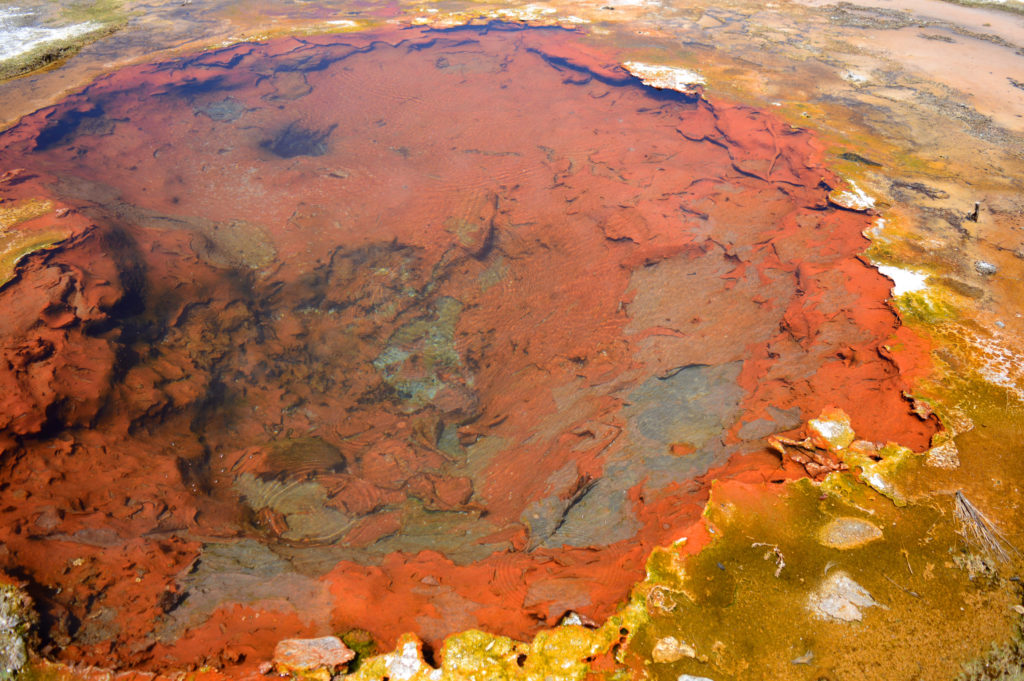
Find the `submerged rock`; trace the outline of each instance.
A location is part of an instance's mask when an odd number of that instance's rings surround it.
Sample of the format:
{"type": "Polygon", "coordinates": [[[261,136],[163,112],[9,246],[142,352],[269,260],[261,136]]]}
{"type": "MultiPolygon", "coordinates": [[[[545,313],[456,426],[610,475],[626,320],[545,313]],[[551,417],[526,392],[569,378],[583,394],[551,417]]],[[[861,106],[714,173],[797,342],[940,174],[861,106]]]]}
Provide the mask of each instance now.
{"type": "Polygon", "coordinates": [[[846,622],[861,621],[863,617],[861,609],[880,605],[871,597],[870,593],[843,571],[836,571],[827,576],[816,590],[807,598],[807,608],[819,619],[832,619],[846,622]]]}
{"type": "Polygon", "coordinates": [[[672,636],[670,636],[659,639],[652,650],[652,658],[655,662],[664,663],[668,663],[675,662],[684,658],[696,658],[696,650],[690,645],[672,636]]]}
{"type": "Polygon", "coordinates": [[[30,598],[17,586],[9,583],[0,583],[0,681],[8,681],[15,678],[28,661],[28,648],[27,641],[35,616],[30,598]]]}
{"type": "Polygon", "coordinates": [[[238,119],[246,112],[246,106],[234,98],[226,97],[222,100],[210,102],[203,105],[196,105],[193,107],[196,113],[202,114],[208,117],[212,120],[226,122],[232,122],[238,119]]]}
{"type": "Polygon", "coordinates": [[[881,530],[871,522],[855,517],[840,517],[832,520],[819,532],[819,541],[826,546],[842,550],[856,548],[881,538],[883,535],[881,530]]]}

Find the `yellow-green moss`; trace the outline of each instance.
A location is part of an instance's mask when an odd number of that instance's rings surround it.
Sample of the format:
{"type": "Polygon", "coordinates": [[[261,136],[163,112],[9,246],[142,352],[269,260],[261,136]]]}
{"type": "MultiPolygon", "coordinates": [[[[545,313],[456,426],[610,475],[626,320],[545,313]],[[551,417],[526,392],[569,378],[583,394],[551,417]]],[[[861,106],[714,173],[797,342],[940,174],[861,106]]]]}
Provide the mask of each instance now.
{"type": "Polygon", "coordinates": [[[580,681],[596,679],[623,681],[629,677],[629,671],[620,663],[623,648],[646,617],[643,599],[635,598],[597,629],[570,624],[542,631],[529,643],[476,630],[466,631],[448,636],[440,652],[440,666],[436,668],[427,663],[422,657],[422,645],[415,636],[407,635],[401,637],[394,651],[367,659],[347,678],[353,681],[378,681],[385,678],[412,681],[471,681],[580,681]],[[595,664],[600,657],[601,664],[595,664]]]}
{"type": "Polygon", "coordinates": [[[20,225],[53,211],[53,205],[50,201],[30,200],[8,206],[0,204],[0,287],[6,285],[14,276],[16,266],[21,259],[34,252],[48,248],[68,238],[70,232],[66,229],[55,227],[36,230],[19,229],[20,225]]]}
{"type": "Polygon", "coordinates": [[[82,0],[84,1],[73,2],[61,8],[62,19],[70,23],[78,23],[88,21],[108,25],[124,22],[126,18],[126,13],[124,7],[124,0],[82,0]]]}
{"type": "Polygon", "coordinates": [[[85,33],[66,38],[48,41],[35,48],[4,61],[0,62],[0,81],[24,75],[41,69],[54,68],[76,54],[86,45],[122,29],[128,20],[123,8],[123,0],[94,0],[90,2],[76,2],[59,9],[61,23],[70,24],[93,23],[95,28],[85,33]]]}
{"type": "MultiPolygon", "coordinates": [[[[878,451],[880,459],[876,460],[856,451],[843,450],[839,453],[840,459],[852,469],[858,470],[862,481],[891,500],[896,506],[905,506],[907,501],[899,483],[899,477],[918,457],[913,451],[890,442],[878,451]]],[[[848,473],[833,473],[828,477],[848,476],[848,473]]],[[[843,488],[837,485],[833,487],[837,492],[843,488]]]]}
{"type": "Polygon", "coordinates": [[[993,644],[986,654],[964,664],[962,673],[957,677],[957,681],[1024,681],[1024,630],[1019,622],[1015,635],[1005,644],[993,644]]]}
{"type": "Polygon", "coordinates": [[[933,325],[954,320],[958,317],[955,307],[944,299],[933,289],[903,293],[895,299],[895,304],[903,320],[912,324],[933,325]]]}

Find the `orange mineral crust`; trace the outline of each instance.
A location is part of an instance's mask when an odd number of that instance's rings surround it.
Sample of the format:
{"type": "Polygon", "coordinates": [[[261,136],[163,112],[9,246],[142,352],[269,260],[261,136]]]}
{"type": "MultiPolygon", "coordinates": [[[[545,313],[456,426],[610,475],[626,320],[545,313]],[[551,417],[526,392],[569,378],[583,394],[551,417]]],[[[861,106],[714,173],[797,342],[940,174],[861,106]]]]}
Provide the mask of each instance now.
{"type": "MultiPolygon", "coordinates": [[[[573,32],[493,24],[486,27],[274,40],[118,71],[0,135],[0,171],[23,169],[0,187],[5,205],[40,197],[60,204],[70,239],[21,260],[17,277],[0,290],[0,444],[0,568],[31,583],[51,652],[60,659],[158,669],[202,664],[250,666],[269,656],[277,639],[366,629],[387,647],[405,630],[432,642],[469,627],[525,638],[572,610],[599,621],[627,595],[652,547],[689,535],[693,551],[703,542],[700,514],[711,478],[733,478],[760,490],[797,473],[766,452],[763,441],[834,405],[847,410],[859,435],[924,448],[936,426],[915,416],[901,394],[906,385],[885,350],[899,323],[885,303],[889,282],[858,259],[870,218],[826,201],[835,183],[812,136],[757,110],[649,88],[575,42],[573,32]]],[[[903,362],[920,368],[928,348],[902,331],[903,362]]]]}

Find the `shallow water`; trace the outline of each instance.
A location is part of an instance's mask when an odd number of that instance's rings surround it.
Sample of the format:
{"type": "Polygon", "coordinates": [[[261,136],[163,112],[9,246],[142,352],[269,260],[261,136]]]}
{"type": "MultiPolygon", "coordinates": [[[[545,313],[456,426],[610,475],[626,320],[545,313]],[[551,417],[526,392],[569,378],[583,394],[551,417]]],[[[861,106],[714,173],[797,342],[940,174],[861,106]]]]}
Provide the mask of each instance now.
{"type": "Polygon", "coordinates": [[[2,189],[12,201],[43,193],[72,211],[25,226],[67,226],[64,246],[29,262],[4,290],[3,353],[14,369],[4,378],[5,481],[21,490],[19,504],[3,509],[4,559],[46,594],[47,637],[70,659],[160,666],[259,658],[283,636],[366,628],[388,646],[400,632],[414,631],[431,642],[472,626],[523,638],[573,611],[604,618],[642,575],[645,554],[698,522],[709,479],[743,473],[780,481],[788,476],[764,450],[764,437],[792,429],[830,403],[846,404],[861,435],[925,448],[935,424],[911,414],[896,367],[877,352],[899,325],[883,301],[890,282],[856,258],[872,218],[829,203],[830,175],[812,136],[757,110],[651,89],[578,44],[570,31],[495,24],[461,31],[403,30],[347,37],[287,38],[125,69],[26,119],[0,137],[0,167],[26,169],[2,189]]]}
{"type": "Polygon", "coordinates": [[[641,575],[643,554],[697,520],[709,470],[728,476],[730,455],[762,452],[765,435],[790,429],[840,397],[869,394],[852,413],[860,433],[925,445],[934,427],[910,414],[895,367],[871,350],[897,328],[894,314],[882,305],[889,282],[856,259],[870,218],[827,203],[829,175],[811,135],[750,109],[647,88],[575,46],[571,32],[493,25],[477,30],[394,32],[347,38],[283,39],[123,70],[23,122],[0,137],[0,167],[28,169],[4,191],[10,199],[41,191],[71,209],[72,239],[48,257],[33,259],[5,290],[4,351],[15,370],[5,378],[6,479],[24,491],[22,503],[4,510],[6,560],[49,593],[47,636],[75,658],[126,663],[162,666],[263,655],[282,636],[363,627],[385,642],[406,630],[432,641],[473,626],[522,637],[573,610],[604,617],[641,575]]]}

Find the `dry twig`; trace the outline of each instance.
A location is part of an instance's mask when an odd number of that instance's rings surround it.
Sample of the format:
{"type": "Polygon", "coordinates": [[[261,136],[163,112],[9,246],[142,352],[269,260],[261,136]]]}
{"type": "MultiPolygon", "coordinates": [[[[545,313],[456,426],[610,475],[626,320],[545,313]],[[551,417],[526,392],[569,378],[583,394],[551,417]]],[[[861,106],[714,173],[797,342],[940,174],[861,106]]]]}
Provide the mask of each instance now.
{"type": "Polygon", "coordinates": [[[999,562],[1007,562],[1010,558],[1010,553],[1020,555],[1017,550],[985,515],[967,499],[961,491],[957,490],[954,495],[954,515],[960,527],[960,533],[968,542],[972,542],[999,562]]]}

